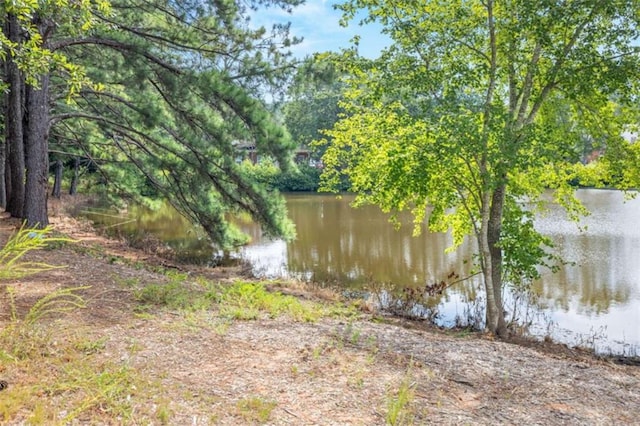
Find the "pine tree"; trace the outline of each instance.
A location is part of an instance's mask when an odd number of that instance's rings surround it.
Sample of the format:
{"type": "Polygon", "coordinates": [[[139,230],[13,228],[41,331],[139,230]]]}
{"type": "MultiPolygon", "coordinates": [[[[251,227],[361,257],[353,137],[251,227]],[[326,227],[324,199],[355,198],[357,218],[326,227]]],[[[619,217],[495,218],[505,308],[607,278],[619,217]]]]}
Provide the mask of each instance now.
{"type": "MultiPolygon", "coordinates": [[[[251,141],[263,153],[273,156],[283,168],[287,166],[292,145],[286,131],[273,119],[259,95],[280,84],[292,68],[287,54],[282,52],[291,43],[286,26],[274,27],[272,31],[250,29],[246,21],[247,11],[239,3],[228,1],[205,1],[119,0],[107,5],[103,2],[91,3],[86,24],[78,30],[69,13],[58,13],[57,31],[43,32],[44,47],[52,60],[63,63],[64,67],[50,67],[37,76],[39,84],[33,85],[44,93],[39,102],[45,106],[42,117],[50,116],[43,134],[49,133],[58,150],[83,155],[96,165],[111,195],[140,201],[148,197],[163,197],[194,222],[200,224],[220,247],[228,247],[243,241],[227,222],[229,215],[241,210],[250,213],[269,235],[292,235],[281,197],[258,186],[245,176],[235,160],[237,143],[251,141]],[[48,82],[50,102],[45,102],[48,82]]],[[[288,9],[295,1],[256,1],[251,7],[274,6],[288,9]]],[[[26,217],[35,210],[30,206],[26,217]]],[[[38,222],[45,223],[37,212],[38,222]]]]}

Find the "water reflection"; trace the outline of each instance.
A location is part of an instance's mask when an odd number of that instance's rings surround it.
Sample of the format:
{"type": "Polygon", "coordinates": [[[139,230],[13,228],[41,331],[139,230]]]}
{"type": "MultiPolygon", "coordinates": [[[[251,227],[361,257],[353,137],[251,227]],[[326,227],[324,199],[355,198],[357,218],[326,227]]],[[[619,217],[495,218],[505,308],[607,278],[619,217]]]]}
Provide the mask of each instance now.
{"type": "Polygon", "coordinates": [[[176,260],[204,264],[210,262],[213,256],[213,249],[203,232],[190,224],[191,223],[168,204],[157,210],[153,210],[137,205],[130,206],[126,213],[118,214],[118,212],[100,205],[87,207],[75,213],[84,216],[93,221],[98,229],[102,229],[110,235],[124,237],[138,246],[155,243],[164,245],[174,253],[176,260]],[[150,241],[150,236],[158,241],[150,241]]]}
{"type": "Polygon", "coordinates": [[[551,319],[563,329],[569,330],[571,334],[606,334],[600,345],[604,350],[608,346],[619,353],[626,344],[640,345],[640,221],[640,199],[625,200],[623,192],[606,190],[580,190],[578,196],[592,213],[583,219],[579,225],[585,229],[582,233],[575,224],[568,220],[561,209],[553,208],[546,215],[539,218],[536,225],[541,232],[552,237],[556,244],[560,255],[566,260],[574,263],[563,267],[557,274],[545,273],[535,286],[550,314],[551,319]]]}
{"type": "MultiPolygon", "coordinates": [[[[532,316],[532,330],[541,336],[549,333],[558,340],[570,343],[582,343],[586,340],[599,350],[622,353],[640,344],[640,225],[640,199],[625,201],[624,194],[618,191],[596,190],[580,190],[578,196],[592,213],[577,224],[568,219],[561,208],[553,205],[535,221],[537,229],[552,238],[561,257],[568,262],[555,274],[543,269],[541,278],[533,284],[544,311],[532,316]]],[[[443,278],[453,271],[461,275],[469,274],[473,246],[467,242],[454,253],[445,254],[443,250],[451,245],[450,235],[429,233],[425,228],[421,237],[413,238],[410,217],[404,217],[405,226],[396,231],[376,207],[365,207],[355,210],[348,206],[353,197],[347,196],[340,200],[327,195],[293,195],[288,197],[289,212],[298,228],[298,239],[294,242],[269,249],[271,243],[257,240],[257,245],[244,248],[244,255],[266,276],[293,276],[340,285],[352,289],[359,289],[373,282],[386,284],[387,289],[399,295],[404,287],[418,288],[443,278]],[[276,261],[264,259],[264,252],[282,256],[276,261]]],[[[430,298],[424,303],[428,308],[438,304],[442,322],[450,325],[467,310],[478,294],[479,279],[455,285],[440,298],[430,298]]]]}
{"type": "MultiPolygon", "coordinates": [[[[421,237],[412,237],[413,224],[409,216],[401,218],[405,225],[396,231],[377,207],[350,208],[351,195],[338,200],[334,195],[299,194],[287,196],[289,213],[296,225],[298,238],[290,243],[262,239],[259,228],[249,223],[240,223],[243,230],[252,236],[252,243],[241,250],[240,255],[249,260],[258,273],[267,277],[296,277],[341,286],[347,290],[361,293],[374,283],[393,294],[402,295],[405,288],[423,289],[425,285],[444,279],[452,272],[465,276],[470,274],[473,246],[468,241],[451,254],[443,251],[452,244],[450,235],[430,232],[424,229],[421,237]]],[[[545,271],[534,287],[544,309],[534,324],[534,331],[543,336],[549,331],[548,322],[553,322],[552,335],[560,341],[576,342],[581,334],[602,334],[603,338],[595,342],[598,348],[622,352],[628,349],[627,344],[640,345],[640,199],[624,202],[623,194],[617,191],[581,190],[577,193],[592,213],[579,224],[587,231],[581,232],[576,224],[567,219],[562,209],[555,207],[537,218],[536,226],[542,233],[550,236],[556,244],[560,255],[571,264],[565,265],[555,274],[545,271]]],[[[212,256],[212,250],[205,240],[178,215],[169,209],[156,213],[132,210],[137,221],[124,225],[133,231],[152,230],[186,259],[207,262],[212,256]]],[[[432,308],[437,306],[443,323],[452,324],[455,318],[464,315],[479,292],[480,282],[476,279],[455,285],[439,298],[428,298],[423,305],[432,308]]],[[[111,220],[104,225],[111,226],[115,220],[111,220]]]]}
{"type": "Polygon", "coordinates": [[[422,238],[412,238],[412,226],[410,220],[397,231],[375,207],[369,206],[354,210],[350,205],[352,196],[346,196],[341,199],[328,195],[305,196],[293,195],[288,198],[289,213],[297,227],[298,238],[289,245],[287,252],[287,268],[292,273],[313,272],[315,280],[322,282],[338,282],[347,287],[357,287],[372,280],[401,287],[418,287],[443,278],[452,271],[462,274],[469,272],[469,265],[463,262],[472,254],[468,247],[464,246],[454,253],[445,254],[443,248],[451,245],[451,238],[447,234],[431,233],[424,229],[422,238]]]}

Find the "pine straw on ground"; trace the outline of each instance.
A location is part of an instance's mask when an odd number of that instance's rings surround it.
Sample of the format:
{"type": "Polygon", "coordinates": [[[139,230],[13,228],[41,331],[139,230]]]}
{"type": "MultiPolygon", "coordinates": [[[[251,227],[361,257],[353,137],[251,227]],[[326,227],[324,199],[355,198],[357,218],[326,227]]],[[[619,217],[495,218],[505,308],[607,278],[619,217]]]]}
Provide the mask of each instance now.
{"type": "MultiPolygon", "coordinates": [[[[121,365],[134,370],[141,381],[131,387],[132,415],[127,419],[111,416],[108,411],[95,413],[86,421],[108,424],[200,424],[382,425],[388,422],[395,403],[401,399],[403,383],[410,393],[405,406],[400,405],[403,424],[571,424],[640,424],[640,368],[632,366],[622,366],[565,350],[558,353],[492,340],[484,336],[447,333],[416,324],[390,319],[380,322],[365,314],[355,319],[328,317],[311,324],[286,318],[223,321],[212,311],[191,315],[159,308],[141,315],[135,313],[136,302],[132,290],[123,283],[133,280],[142,285],[162,282],[167,278],[147,265],[167,265],[162,259],[128,248],[123,243],[102,238],[86,226],[60,214],[53,218],[55,229],[79,241],[73,245],[34,253],[31,258],[66,267],[8,283],[16,289],[18,311],[25,312],[38,298],[57,288],[91,285],[83,294],[88,308],[58,317],[53,324],[61,335],[85,336],[85,340],[105,342],[97,349],[98,365],[121,365]],[[261,405],[268,406],[266,418],[257,415],[261,405]],[[149,383],[148,392],[139,387],[149,383]],[[252,400],[255,408],[245,408],[252,400]]],[[[11,362],[0,366],[0,378],[8,381],[10,387],[0,393],[0,399],[14,388],[38,385],[37,378],[24,376],[24,370],[13,371],[11,362]]],[[[206,273],[209,280],[233,282],[234,270],[190,270],[190,274],[206,273]]],[[[8,301],[0,286],[0,328],[8,323],[8,301]]],[[[0,239],[5,240],[18,224],[7,218],[0,220],[0,239]]],[[[32,414],[24,409],[13,417],[2,419],[7,424],[21,424],[32,414]]],[[[43,392],[41,398],[63,398],[54,392],[43,392]]],[[[53,405],[71,410],[62,400],[53,405]]]]}

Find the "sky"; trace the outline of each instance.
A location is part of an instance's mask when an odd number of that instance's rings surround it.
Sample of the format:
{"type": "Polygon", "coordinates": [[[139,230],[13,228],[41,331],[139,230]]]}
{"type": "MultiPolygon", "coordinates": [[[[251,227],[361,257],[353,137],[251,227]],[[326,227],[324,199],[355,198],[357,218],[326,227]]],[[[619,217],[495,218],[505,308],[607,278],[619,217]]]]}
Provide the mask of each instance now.
{"type": "Polygon", "coordinates": [[[333,9],[333,4],[340,2],[336,0],[306,0],[305,4],[295,8],[291,14],[276,8],[262,9],[256,14],[252,16],[252,25],[263,26],[268,29],[275,23],[284,23],[291,22],[291,34],[298,37],[303,37],[304,41],[291,49],[295,56],[301,58],[316,52],[334,51],[351,46],[350,40],[356,35],[360,35],[361,39],[359,49],[361,55],[370,58],[377,57],[381,49],[389,44],[389,39],[380,33],[380,25],[359,26],[357,17],[346,29],[338,24],[342,13],[333,9]]]}

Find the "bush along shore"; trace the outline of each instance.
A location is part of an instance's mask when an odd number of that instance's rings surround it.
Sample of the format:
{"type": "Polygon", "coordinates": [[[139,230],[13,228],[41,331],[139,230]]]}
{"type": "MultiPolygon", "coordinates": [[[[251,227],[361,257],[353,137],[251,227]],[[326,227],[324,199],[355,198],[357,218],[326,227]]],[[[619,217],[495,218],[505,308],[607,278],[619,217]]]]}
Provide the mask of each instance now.
{"type": "Polygon", "coordinates": [[[362,302],[345,301],[328,291],[290,282],[252,280],[242,276],[238,268],[208,268],[172,264],[151,254],[129,248],[123,242],[103,238],[87,225],[61,214],[54,214],[52,231],[42,234],[20,229],[19,222],[4,217],[0,222],[2,280],[0,284],[0,421],[4,424],[271,424],[363,425],[438,424],[633,424],[640,416],[640,368],[598,358],[586,352],[544,342],[517,344],[494,340],[483,334],[457,330],[443,331],[419,322],[407,321],[373,312],[362,302]]]}

